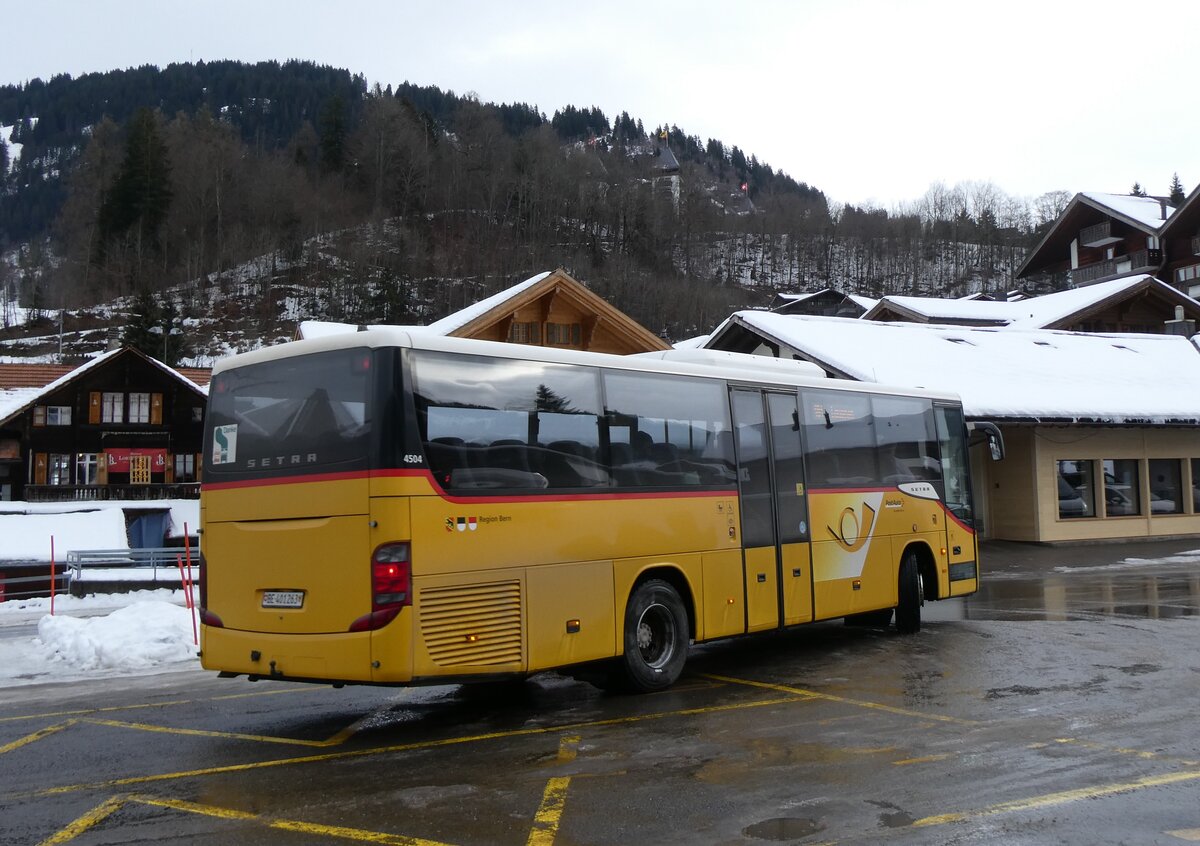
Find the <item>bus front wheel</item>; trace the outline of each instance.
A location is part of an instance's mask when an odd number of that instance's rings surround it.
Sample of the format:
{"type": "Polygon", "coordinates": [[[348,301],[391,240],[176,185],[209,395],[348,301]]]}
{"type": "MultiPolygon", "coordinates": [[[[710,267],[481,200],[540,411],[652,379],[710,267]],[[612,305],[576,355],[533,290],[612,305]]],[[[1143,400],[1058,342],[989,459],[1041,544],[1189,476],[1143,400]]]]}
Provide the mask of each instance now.
{"type": "Polygon", "coordinates": [[[681,676],[686,659],[690,636],[687,612],[678,593],[672,585],[664,580],[647,580],[635,588],[626,607],[624,631],[624,653],[621,660],[622,675],[628,687],[637,692],[652,692],[668,688],[681,676]]]}
{"type": "Polygon", "coordinates": [[[898,603],[895,613],[895,621],[897,630],[902,633],[915,633],[921,629],[921,608],[923,604],[923,585],[916,553],[909,550],[905,555],[901,563],[898,580],[898,603]]]}

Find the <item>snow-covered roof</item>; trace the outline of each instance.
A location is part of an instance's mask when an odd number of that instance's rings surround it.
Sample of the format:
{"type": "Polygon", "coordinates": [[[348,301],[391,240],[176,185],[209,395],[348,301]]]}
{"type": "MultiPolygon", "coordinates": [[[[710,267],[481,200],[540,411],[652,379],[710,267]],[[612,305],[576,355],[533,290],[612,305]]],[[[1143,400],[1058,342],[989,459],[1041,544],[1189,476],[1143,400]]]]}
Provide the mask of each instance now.
{"type": "MultiPolygon", "coordinates": [[[[951,322],[955,321],[988,322],[1012,328],[1034,329],[1047,327],[1095,305],[1144,284],[1162,290],[1168,297],[1190,299],[1177,290],[1148,274],[1139,274],[1095,284],[1019,300],[999,302],[975,300],[896,296],[885,296],[879,303],[882,308],[892,304],[899,309],[922,315],[932,322],[951,322]]],[[[1200,310],[1200,302],[1195,302],[1196,307],[1200,310]]]]}
{"type": "MultiPolygon", "coordinates": [[[[0,422],[25,408],[36,403],[38,399],[51,393],[114,357],[132,349],[127,347],[101,353],[68,373],[40,388],[0,391],[0,422]]],[[[201,386],[186,376],[155,359],[136,352],[155,366],[203,396],[208,394],[207,386],[201,386]]]]}
{"type": "Polygon", "coordinates": [[[704,347],[711,335],[702,335],[680,341],[673,345],[673,349],[695,349],[704,347]]]}
{"type": "Polygon", "coordinates": [[[428,325],[425,330],[437,334],[448,335],[479,317],[498,307],[549,276],[551,272],[543,272],[476,303],[428,325]]]}
{"type": "Polygon", "coordinates": [[[0,389],[0,420],[4,420],[30,403],[44,390],[36,387],[26,388],[0,389]]]}
{"type": "Polygon", "coordinates": [[[1093,192],[1080,192],[1082,196],[1150,229],[1156,229],[1162,226],[1175,209],[1170,204],[1166,204],[1166,216],[1163,215],[1163,201],[1158,198],[1093,192]]]}
{"type": "Polygon", "coordinates": [[[1037,330],[998,329],[906,323],[885,323],[848,319],[745,311],[736,313],[712,335],[716,340],[731,320],[791,348],[819,364],[854,380],[956,392],[962,397],[966,413],[971,417],[1065,422],[1133,424],[1200,423],[1200,352],[1186,337],[1165,335],[1100,334],[1037,330]]]}
{"type": "Polygon", "coordinates": [[[298,327],[297,340],[319,338],[361,331],[376,331],[384,329],[400,329],[411,332],[429,332],[429,327],[415,325],[389,324],[382,324],[366,325],[361,327],[357,324],[351,324],[338,322],[309,320],[301,322],[298,327]]]}
{"type": "Polygon", "coordinates": [[[847,294],[846,297],[855,303],[866,311],[868,311],[877,305],[880,299],[853,294],[847,294]]]}
{"type": "MultiPolygon", "coordinates": [[[[543,272],[426,326],[406,325],[371,325],[363,327],[368,331],[391,328],[398,328],[406,331],[448,336],[460,328],[513,298],[549,276],[551,272],[543,272]]],[[[298,329],[298,339],[318,338],[359,331],[358,324],[311,320],[300,322],[298,329]]]]}

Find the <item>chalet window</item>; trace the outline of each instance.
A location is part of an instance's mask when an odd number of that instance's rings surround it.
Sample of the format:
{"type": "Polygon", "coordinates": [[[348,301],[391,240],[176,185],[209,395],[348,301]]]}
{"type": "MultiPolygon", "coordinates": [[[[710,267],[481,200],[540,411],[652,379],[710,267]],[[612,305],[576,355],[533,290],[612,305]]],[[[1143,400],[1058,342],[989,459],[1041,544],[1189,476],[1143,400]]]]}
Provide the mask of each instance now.
{"type": "Polygon", "coordinates": [[[46,409],[46,425],[53,426],[67,426],[71,425],[72,410],[70,406],[48,406],[46,409]]]}
{"type": "Polygon", "coordinates": [[[1178,268],[1175,274],[1177,282],[1181,282],[1190,281],[1200,276],[1200,265],[1193,265],[1186,267],[1178,268]]]}
{"type": "Polygon", "coordinates": [[[129,394],[129,423],[151,423],[151,395],[148,393],[141,393],[135,392],[129,394]]]}
{"type": "Polygon", "coordinates": [[[508,340],[512,343],[540,344],[540,324],[537,322],[513,322],[510,327],[508,340]]]}
{"type": "Polygon", "coordinates": [[[196,481],[195,470],[195,454],[176,454],[174,457],[174,482],[192,482],[196,481]]]}
{"type": "Polygon", "coordinates": [[[546,323],[546,341],[548,345],[580,345],[581,331],[580,324],[546,323]]]}
{"type": "Polygon", "coordinates": [[[46,406],[34,406],[32,414],[32,425],[35,427],[44,427],[46,424],[46,406]]]}
{"type": "Polygon", "coordinates": [[[199,406],[191,408],[191,418],[192,422],[197,423],[203,422],[204,408],[199,406]]]}
{"type": "Polygon", "coordinates": [[[76,457],[76,476],[77,484],[84,485],[94,485],[99,483],[99,478],[98,455],[94,453],[78,453],[76,457]]]}
{"type": "Polygon", "coordinates": [[[68,454],[50,454],[48,465],[48,484],[53,485],[70,485],[71,456],[68,454]]]}
{"type": "Polygon", "coordinates": [[[101,423],[120,423],[124,422],[124,394],[117,392],[104,392],[102,396],[102,402],[101,423]]]}

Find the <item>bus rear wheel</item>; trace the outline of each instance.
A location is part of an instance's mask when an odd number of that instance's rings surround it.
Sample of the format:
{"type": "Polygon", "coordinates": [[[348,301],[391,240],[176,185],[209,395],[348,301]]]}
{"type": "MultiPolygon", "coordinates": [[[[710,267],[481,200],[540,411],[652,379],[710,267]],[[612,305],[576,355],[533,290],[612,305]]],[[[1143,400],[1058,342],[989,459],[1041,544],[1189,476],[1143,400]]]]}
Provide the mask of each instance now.
{"type": "Polygon", "coordinates": [[[902,633],[915,633],[921,629],[921,608],[924,602],[923,585],[916,553],[909,550],[905,555],[900,565],[898,581],[898,604],[895,611],[895,621],[897,630],[902,633]]]}
{"type": "Polygon", "coordinates": [[[678,680],[685,664],[690,636],[687,612],[677,591],[666,581],[654,579],[642,583],[635,588],[626,607],[624,630],[624,653],[620,661],[621,674],[626,687],[636,692],[652,692],[667,688],[678,680]]]}

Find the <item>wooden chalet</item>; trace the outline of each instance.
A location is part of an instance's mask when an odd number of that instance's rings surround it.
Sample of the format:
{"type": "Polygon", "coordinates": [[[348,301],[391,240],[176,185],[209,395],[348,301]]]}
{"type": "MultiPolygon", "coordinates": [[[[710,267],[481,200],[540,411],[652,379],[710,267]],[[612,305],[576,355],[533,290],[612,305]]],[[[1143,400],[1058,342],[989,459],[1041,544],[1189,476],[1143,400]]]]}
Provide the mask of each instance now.
{"type": "Polygon", "coordinates": [[[867,297],[844,294],[832,288],[825,288],[817,291],[801,293],[780,293],[775,296],[770,307],[772,311],[783,314],[803,314],[821,316],[860,317],[877,302],[867,297]]]}
{"type": "Polygon", "coordinates": [[[1134,274],[1158,274],[1164,267],[1163,228],[1175,210],[1165,198],[1107,194],[1087,192],[1076,194],[1043,238],[1028,255],[1015,274],[1019,279],[1039,275],[1067,275],[1073,288],[1134,274]]]}
{"type": "Polygon", "coordinates": [[[1163,226],[1160,236],[1163,244],[1164,262],[1160,277],[1193,298],[1200,298],[1200,188],[1198,186],[1163,226]]]}
{"type": "MultiPolygon", "coordinates": [[[[415,331],[458,337],[591,351],[622,355],[670,349],[668,343],[591,291],[560,268],[535,276],[424,327],[410,327],[415,331]]],[[[304,338],[325,334],[371,328],[343,324],[308,321],[300,325],[296,336],[304,338]]]]}
{"type": "Polygon", "coordinates": [[[1150,274],[1135,274],[1063,291],[1011,301],[996,301],[895,296],[884,297],[861,318],[876,322],[915,323],[1020,329],[1046,329],[1100,333],[1183,334],[1200,319],[1200,303],[1150,274]]]}
{"type": "Polygon", "coordinates": [[[207,371],[199,369],[174,370],[130,347],[104,353],[75,369],[56,365],[0,364],[0,499],[31,501],[182,498],[198,496],[205,392],[198,380],[207,383],[207,371]]]}

